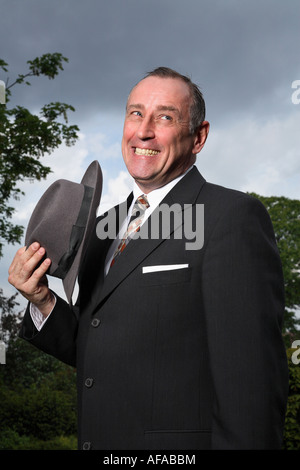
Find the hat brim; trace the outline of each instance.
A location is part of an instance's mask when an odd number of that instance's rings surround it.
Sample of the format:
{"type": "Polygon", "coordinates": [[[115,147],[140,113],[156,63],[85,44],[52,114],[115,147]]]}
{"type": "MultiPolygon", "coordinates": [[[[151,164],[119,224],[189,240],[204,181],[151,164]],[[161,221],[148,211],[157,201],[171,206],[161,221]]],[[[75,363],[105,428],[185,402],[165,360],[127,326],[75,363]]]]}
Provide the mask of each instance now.
{"type": "Polygon", "coordinates": [[[74,260],[70,268],[62,282],[66,296],[70,305],[72,305],[72,297],[81,261],[83,257],[88,244],[89,239],[95,223],[97,210],[100,203],[102,188],[103,177],[102,176],[102,172],[98,161],[93,161],[86,171],[81,181],[81,184],[94,188],[92,199],[90,206],[87,222],[82,242],[78,250],[74,260]]]}

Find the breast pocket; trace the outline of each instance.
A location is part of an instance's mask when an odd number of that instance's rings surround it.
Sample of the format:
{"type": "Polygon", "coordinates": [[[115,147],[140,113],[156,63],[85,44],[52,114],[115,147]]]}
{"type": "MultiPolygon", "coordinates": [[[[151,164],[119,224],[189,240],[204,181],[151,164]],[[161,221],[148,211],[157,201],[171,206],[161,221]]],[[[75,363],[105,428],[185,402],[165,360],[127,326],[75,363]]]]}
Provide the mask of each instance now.
{"type": "Polygon", "coordinates": [[[188,267],[186,268],[165,270],[143,271],[141,277],[141,285],[144,286],[155,286],[155,285],[159,286],[173,284],[185,283],[190,281],[191,277],[192,268],[188,267]]]}

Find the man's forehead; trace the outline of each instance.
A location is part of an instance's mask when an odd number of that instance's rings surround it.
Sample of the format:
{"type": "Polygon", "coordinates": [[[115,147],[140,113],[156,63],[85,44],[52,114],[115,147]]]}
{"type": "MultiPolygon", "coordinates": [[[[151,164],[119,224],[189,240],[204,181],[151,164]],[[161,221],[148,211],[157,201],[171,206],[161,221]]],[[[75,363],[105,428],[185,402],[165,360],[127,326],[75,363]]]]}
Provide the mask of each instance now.
{"type": "Polygon", "coordinates": [[[127,105],[128,106],[134,103],[141,105],[148,100],[156,101],[158,106],[164,106],[177,107],[176,104],[191,97],[189,88],[185,82],[177,78],[164,78],[152,76],[143,79],[135,85],[128,98],[127,105]]]}

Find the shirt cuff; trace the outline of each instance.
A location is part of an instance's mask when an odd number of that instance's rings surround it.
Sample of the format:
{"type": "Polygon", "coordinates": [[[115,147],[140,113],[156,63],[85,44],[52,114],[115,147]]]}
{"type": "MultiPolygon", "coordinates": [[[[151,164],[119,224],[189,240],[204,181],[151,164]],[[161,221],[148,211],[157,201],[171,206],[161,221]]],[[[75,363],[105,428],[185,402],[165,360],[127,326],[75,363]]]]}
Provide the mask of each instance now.
{"type": "Polygon", "coordinates": [[[37,330],[40,331],[44,325],[51,314],[56,304],[56,296],[52,293],[54,300],[54,305],[51,311],[47,317],[44,316],[40,311],[34,304],[30,303],[29,307],[29,311],[31,316],[31,318],[37,330]]]}

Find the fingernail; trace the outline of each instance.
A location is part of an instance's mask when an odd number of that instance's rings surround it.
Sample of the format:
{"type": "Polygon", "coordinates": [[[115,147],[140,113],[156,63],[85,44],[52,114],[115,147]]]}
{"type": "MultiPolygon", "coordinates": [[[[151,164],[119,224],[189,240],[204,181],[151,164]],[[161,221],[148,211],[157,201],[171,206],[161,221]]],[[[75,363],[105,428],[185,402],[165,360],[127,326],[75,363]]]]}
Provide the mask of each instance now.
{"type": "Polygon", "coordinates": [[[35,250],[37,250],[39,248],[39,244],[36,242],[32,244],[32,248],[35,250]]]}

